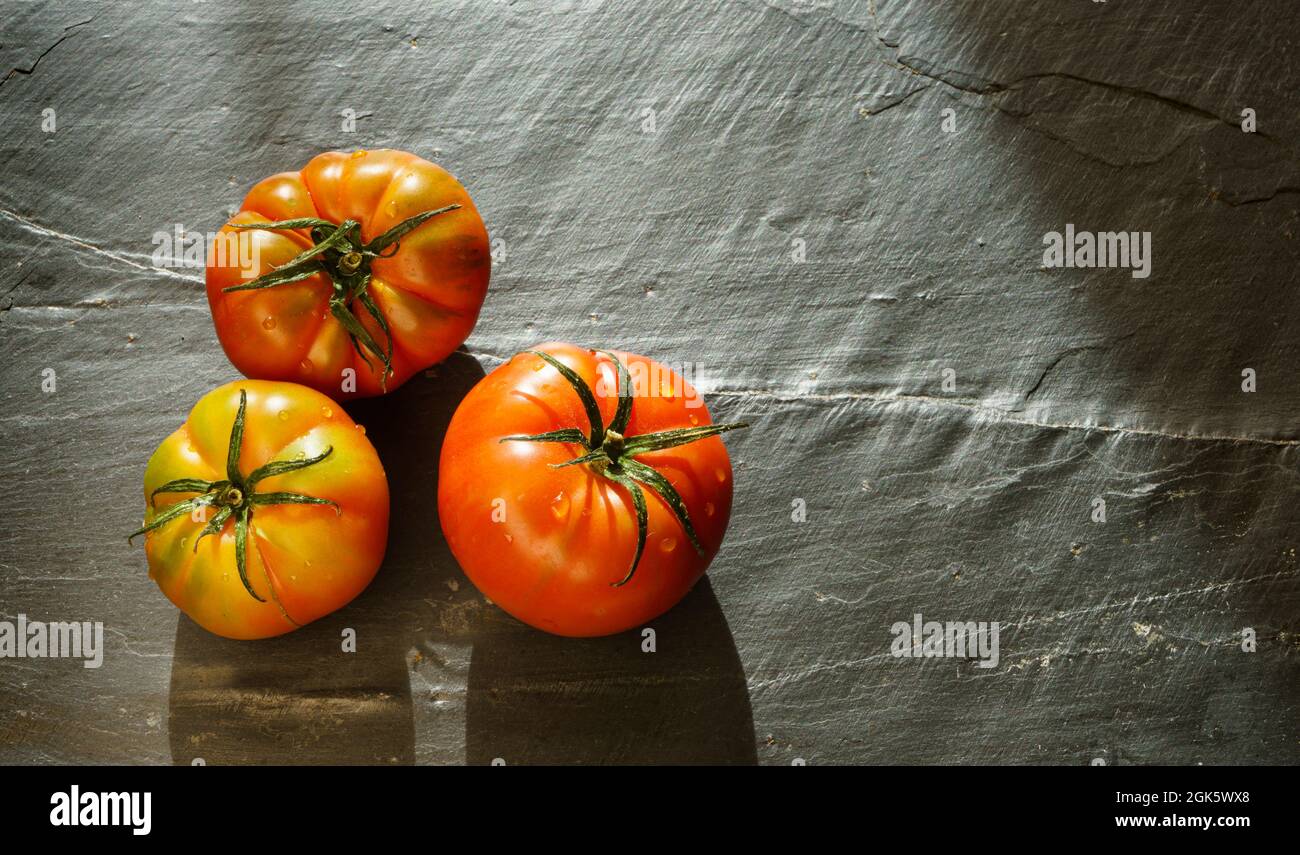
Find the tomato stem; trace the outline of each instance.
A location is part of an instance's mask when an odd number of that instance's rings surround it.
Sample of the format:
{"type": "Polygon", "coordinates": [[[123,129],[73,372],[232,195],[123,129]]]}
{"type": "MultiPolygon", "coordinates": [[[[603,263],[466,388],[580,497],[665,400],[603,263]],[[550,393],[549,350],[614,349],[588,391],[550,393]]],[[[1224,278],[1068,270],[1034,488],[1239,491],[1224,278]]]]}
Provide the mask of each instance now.
{"type": "Polygon", "coordinates": [[[246,591],[260,602],[266,602],[253,589],[246,575],[246,542],[254,505],[297,504],[332,505],[338,515],[342,510],[335,501],[289,492],[255,492],[256,484],[265,478],[303,469],[321,462],[331,455],[332,447],[313,457],[269,462],[256,469],[246,477],[240,473],[239,465],[245,422],[247,394],[241,388],[239,406],[231,431],[227,454],[227,480],[207,481],[199,479],[174,479],[155,489],[149,497],[149,510],[153,510],[155,498],[159,493],[197,493],[194,497],[171,505],[128,537],[129,544],[135,536],[149,533],[184,515],[209,506],[215,506],[217,510],[195,539],[193,546],[195,553],[204,537],[221,532],[231,517],[235,518],[235,547],[237,571],[246,591]]]}
{"type": "Polygon", "coordinates": [[[612,462],[617,463],[623,453],[625,446],[623,435],[611,429],[607,429],[601,447],[602,451],[607,455],[612,462]]]}
{"type": "Polygon", "coordinates": [[[392,373],[393,339],[386,320],[367,290],[371,280],[371,258],[391,258],[400,248],[400,239],[433,216],[459,209],[459,203],[423,212],[402,221],[367,243],[362,241],[360,223],[349,219],[337,224],[318,218],[300,218],[273,222],[229,223],[231,228],[244,230],[257,229],[268,230],[309,229],[314,245],[285,264],[248,282],[223,288],[223,293],[270,288],[297,282],[325,273],[331,279],[333,294],[329,301],[329,311],[345,329],[354,348],[368,367],[373,371],[367,351],[384,364],[379,383],[386,392],[386,380],[392,373]],[[358,318],[354,306],[358,301],[387,338],[386,347],[382,349],[358,318]]]}
{"type": "Polygon", "coordinates": [[[630,495],[638,526],[637,543],[631,566],[625,577],[610,585],[617,587],[627,584],[634,576],[644,551],[648,522],[643,486],[653,491],[675,515],[696,552],[702,556],[704,552],[683,499],[669,480],[656,469],[636,459],[636,455],[678,446],[748,426],[747,422],[700,426],[631,436],[625,434],[631,415],[635,393],[629,371],[616,355],[608,351],[596,351],[609,357],[616,367],[619,401],[613,420],[605,427],[596,398],[588,384],[572,369],[547,353],[529,350],[525,353],[539,357],[562,376],[574,390],[583,405],[590,426],[586,434],[579,428],[567,428],[534,435],[505,436],[501,441],[555,442],[580,445],[586,452],[564,463],[552,464],[553,469],[585,464],[594,472],[624,488],[630,495]]]}

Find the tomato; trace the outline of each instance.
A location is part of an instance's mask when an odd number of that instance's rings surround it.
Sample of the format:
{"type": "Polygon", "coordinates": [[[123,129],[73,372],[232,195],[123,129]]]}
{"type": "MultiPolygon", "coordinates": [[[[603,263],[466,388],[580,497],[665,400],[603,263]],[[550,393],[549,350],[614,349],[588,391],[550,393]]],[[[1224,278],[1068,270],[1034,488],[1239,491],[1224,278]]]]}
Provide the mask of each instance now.
{"type": "Polygon", "coordinates": [[[150,575],[175,605],[209,631],[234,639],[263,638],[287,633],[342,607],[362,591],[374,577],[385,552],[389,510],[387,479],[377,454],[361,428],[331,399],[302,385],[244,379],[215,389],[199,400],[183,425],[160,444],[148,463],[144,481],[146,505],[143,533],[150,575]]]}
{"type": "Polygon", "coordinates": [[[463,343],[474,326],[487,289],[491,262],[486,229],[465,188],[445,170],[412,154],[393,150],[324,153],[312,159],[301,171],[275,174],[252,187],[236,216],[221,229],[209,250],[206,274],[207,293],[219,339],[232,363],[248,377],[299,382],[339,399],[371,396],[395,389],[415,373],[442,360],[463,343]]]}
{"type": "Polygon", "coordinates": [[[620,352],[598,352],[554,342],[517,355],[482,380],[459,405],[444,439],[439,470],[438,508],[445,539],[469,578],[486,597],[526,624],[563,636],[604,636],[641,625],[673,607],[700,578],[720,548],[732,505],[732,467],[719,433],[745,425],[714,425],[696,390],[677,373],[646,357],[620,352]]]}

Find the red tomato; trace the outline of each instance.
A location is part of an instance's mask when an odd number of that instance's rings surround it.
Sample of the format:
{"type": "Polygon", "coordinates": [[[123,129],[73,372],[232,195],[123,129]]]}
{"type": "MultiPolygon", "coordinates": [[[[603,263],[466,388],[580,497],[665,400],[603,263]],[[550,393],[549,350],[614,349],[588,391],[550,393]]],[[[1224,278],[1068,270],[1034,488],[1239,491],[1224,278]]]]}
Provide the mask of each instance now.
{"type": "Polygon", "coordinates": [[[377,454],[366,436],[335,401],[297,384],[244,380],[219,387],[200,399],[184,424],[158,447],[147,465],[144,485],[146,512],[143,532],[150,575],[170,600],[203,627],[219,635],[241,640],[284,634],[340,608],[362,591],[374,577],[385,552],[389,510],[388,482],[377,454]]]}
{"type": "Polygon", "coordinates": [[[703,574],[721,545],[732,504],[732,468],[720,432],[745,425],[714,425],[699,395],[680,375],[641,355],[589,351],[569,344],[551,343],[517,355],[483,379],[459,405],[443,442],[439,474],[439,514],[446,540],[465,572],[484,595],[521,621],[552,633],[569,636],[602,636],[642,625],[675,605],[703,574]]]}
{"type": "Polygon", "coordinates": [[[206,280],[208,296],[219,339],[233,364],[248,377],[300,382],[338,399],[372,396],[398,387],[416,372],[444,359],[464,341],[474,326],[489,283],[490,257],[487,232],[467,192],[449,172],[412,154],[391,150],[321,153],[300,171],[276,174],[253,186],[237,215],[222,229],[209,251],[206,280]]]}

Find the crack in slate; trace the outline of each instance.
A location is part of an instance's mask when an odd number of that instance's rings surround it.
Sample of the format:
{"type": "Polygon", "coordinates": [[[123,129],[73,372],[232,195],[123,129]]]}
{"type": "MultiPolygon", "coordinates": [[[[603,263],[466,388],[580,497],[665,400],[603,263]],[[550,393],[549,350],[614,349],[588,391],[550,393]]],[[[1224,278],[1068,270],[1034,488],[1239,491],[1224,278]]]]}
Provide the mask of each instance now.
{"type": "MultiPolygon", "coordinates": [[[[1138,87],[1119,84],[1061,71],[1039,72],[1025,75],[1007,82],[990,81],[982,85],[969,85],[950,79],[954,72],[942,73],[925,68],[930,64],[923,57],[905,56],[898,50],[902,39],[891,42],[880,33],[875,0],[869,0],[868,10],[872,23],[872,35],[879,44],[894,53],[894,68],[933,81],[956,91],[981,97],[1016,91],[1025,82],[1044,79],[1068,80],[1088,86],[1123,94],[1133,98],[1157,102],[1197,119],[1237,129],[1238,125],[1235,121],[1186,101],[1138,87]]],[[[1039,128],[1029,128],[1064,145],[1081,157],[1114,168],[1127,168],[1133,166],[1148,166],[1162,161],[1179,149],[1178,145],[1152,161],[1140,161],[1130,164],[1114,163],[1080,148],[1068,140],[1039,128]]],[[[1271,200],[1282,194],[1300,193],[1300,188],[1284,186],[1265,196],[1233,202],[1221,197],[1216,191],[1211,197],[1232,207],[1271,200]]],[[[1253,135],[1289,153],[1284,141],[1258,129],[1253,135]]],[[[1013,118],[1024,118],[1029,113],[1019,113],[995,103],[993,108],[1013,118]]],[[[832,19],[842,24],[846,23],[831,15],[832,19]]]]}
{"type": "Polygon", "coordinates": [[[83,21],[65,27],[62,36],[36,58],[29,67],[25,69],[15,66],[0,81],[0,87],[16,74],[28,76],[34,73],[41,60],[67,39],[71,36],[68,32],[91,22],[94,18],[90,18],[83,21]]]}
{"type": "Polygon", "coordinates": [[[900,105],[910,99],[915,95],[929,90],[932,86],[922,86],[908,92],[903,96],[876,109],[870,110],[863,107],[860,112],[863,117],[873,117],[884,113],[900,105]]]}
{"type": "Polygon", "coordinates": [[[1060,353],[1052,362],[1048,364],[1040,375],[1038,379],[1025,395],[1024,402],[1027,403],[1039,389],[1046,378],[1066,357],[1082,352],[1090,350],[1098,349],[1098,345],[1086,345],[1067,348],[1060,353]]]}

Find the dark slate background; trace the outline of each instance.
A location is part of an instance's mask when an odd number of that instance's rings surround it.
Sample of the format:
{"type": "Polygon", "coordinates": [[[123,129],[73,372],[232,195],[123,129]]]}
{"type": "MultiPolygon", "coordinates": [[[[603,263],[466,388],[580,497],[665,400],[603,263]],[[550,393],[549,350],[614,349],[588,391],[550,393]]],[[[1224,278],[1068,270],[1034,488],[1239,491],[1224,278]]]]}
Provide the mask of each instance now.
{"type": "Polygon", "coordinates": [[[0,660],[0,761],[9,763],[372,762],[616,762],[1188,764],[1300,762],[1297,621],[1300,608],[1296,263],[1300,222],[1299,30],[1292,2],[831,2],[600,2],[318,3],[34,4],[0,3],[0,617],[105,622],[107,659],[98,672],[65,660],[0,660]],[[179,223],[196,233],[215,230],[253,182],[331,148],[403,147],[447,166],[468,186],[485,218],[497,257],[483,318],[462,352],[387,398],[349,407],[377,442],[399,504],[381,577],[353,606],[289,637],[261,643],[226,642],[195,627],[160,595],[124,534],[139,523],[144,462],[203,392],[236,376],[215,339],[198,270],[154,266],[152,236],[179,223]],[[578,642],[532,632],[484,602],[454,564],[438,529],[434,497],[439,438],[457,402],[480,376],[519,349],[552,338],[696,363],[715,418],[754,423],[730,438],[738,495],[728,538],[705,583],[655,625],[660,652],[641,654],[638,634],[578,642]],[[920,611],[929,619],[1001,621],[1001,664],[891,658],[889,626],[920,611]],[[1081,229],[1152,231],[1154,271],[1042,269],[1042,236],[1071,222],[1081,229]],[[342,627],[359,631],[360,653],[338,653],[342,627]],[[1244,108],[1258,113],[1258,133],[1240,131],[1244,108]],[[1242,369],[1255,369],[1259,391],[1242,392],[1242,369]],[[57,392],[41,392],[43,369],[56,369],[57,392]],[[1258,651],[1241,651],[1245,627],[1258,633],[1258,651]],[[1106,523],[1090,519],[1095,497],[1107,501],[1106,523]]]}

